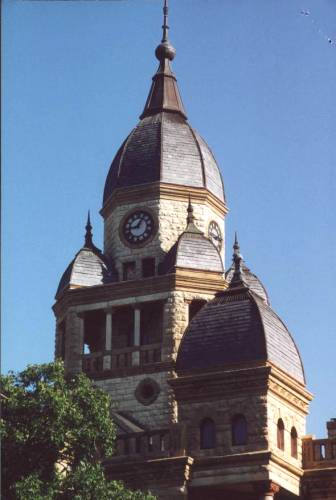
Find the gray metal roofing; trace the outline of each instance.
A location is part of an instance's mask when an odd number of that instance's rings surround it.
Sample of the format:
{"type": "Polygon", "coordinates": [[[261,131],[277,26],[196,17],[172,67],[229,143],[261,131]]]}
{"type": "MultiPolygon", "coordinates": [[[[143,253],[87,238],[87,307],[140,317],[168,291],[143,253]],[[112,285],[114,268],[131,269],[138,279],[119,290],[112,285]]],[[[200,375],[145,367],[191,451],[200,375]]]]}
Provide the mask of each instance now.
{"type": "Polygon", "coordinates": [[[175,184],[194,187],[205,187],[219,199],[224,201],[224,190],[220,171],[211,151],[199,134],[193,130],[185,119],[179,113],[160,112],[154,115],[143,118],[128,137],[119,150],[111,165],[105,184],[103,203],[105,204],[115,188],[144,184],[158,181],[175,184]]]}
{"type": "Polygon", "coordinates": [[[68,286],[93,286],[102,284],[105,282],[108,275],[108,267],[102,256],[88,248],[82,248],[77,254],[64,273],[61,279],[57,290],[56,297],[58,296],[60,292],[68,286]]]}
{"type": "Polygon", "coordinates": [[[178,352],[176,368],[178,372],[194,370],[208,370],[217,369],[237,363],[247,363],[257,361],[270,361],[301,383],[305,383],[303,367],[298,350],[291,336],[283,322],[261,298],[247,289],[243,288],[224,292],[202,308],[193,319],[185,333],[178,352]]]}
{"type": "Polygon", "coordinates": [[[178,267],[223,273],[223,263],[220,255],[213,243],[201,233],[189,232],[185,231],[169,251],[161,268],[163,273],[171,271],[174,267],[178,267]]]}
{"type": "MultiPolygon", "coordinates": [[[[243,273],[243,277],[247,284],[249,288],[263,299],[269,306],[270,304],[269,298],[266,290],[264,286],[258,277],[250,271],[250,269],[243,262],[242,269],[243,273]]],[[[234,265],[232,265],[227,271],[225,275],[226,280],[230,283],[234,273],[234,265]]]]}

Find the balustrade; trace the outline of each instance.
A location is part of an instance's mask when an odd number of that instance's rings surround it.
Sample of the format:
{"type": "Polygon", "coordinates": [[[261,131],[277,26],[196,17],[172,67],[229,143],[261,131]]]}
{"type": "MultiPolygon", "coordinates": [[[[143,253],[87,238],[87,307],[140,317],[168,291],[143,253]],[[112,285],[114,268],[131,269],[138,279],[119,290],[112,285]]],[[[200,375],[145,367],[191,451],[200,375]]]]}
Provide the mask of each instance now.
{"type": "Polygon", "coordinates": [[[328,466],[332,462],[333,465],[336,464],[336,439],[319,439],[305,438],[303,441],[303,462],[304,468],[324,467],[328,466]]]}
{"type": "Polygon", "coordinates": [[[171,429],[159,429],[151,431],[147,431],[118,436],[116,442],[116,456],[134,455],[162,457],[175,456],[184,456],[185,450],[181,441],[181,429],[173,426],[171,429]]]}
{"type": "Polygon", "coordinates": [[[87,373],[100,372],[107,369],[112,371],[123,368],[129,368],[133,366],[139,366],[139,364],[133,354],[134,353],[139,353],[140,357],[140,366],[146,365],[159,362],[161,361],[161,343],[137,346],[114,349],[108,351],[91,353],[82,355],[82,370],[87,373]],[[106,359],[110,359],[110,362],[106,363],[106,359]]]}

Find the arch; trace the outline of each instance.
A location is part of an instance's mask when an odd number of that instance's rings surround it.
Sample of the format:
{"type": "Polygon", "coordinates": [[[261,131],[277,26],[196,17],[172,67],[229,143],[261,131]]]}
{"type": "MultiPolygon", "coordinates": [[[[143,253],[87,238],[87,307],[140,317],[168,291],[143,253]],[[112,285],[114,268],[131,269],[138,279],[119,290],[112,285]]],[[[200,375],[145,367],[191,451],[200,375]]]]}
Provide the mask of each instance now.
{"type": "Polygon", "coordinates": [[[231,427],[232,445],[234,446],[243,445],[247,444],[248,433],[246,417],[242,414],[237,414],[232,418],[231,423],[231,427]]]}
{"type": "Polygon", "coordinates": [[[206,300],[202,299],[194,299],[190,302],[189,307],[189,323],[198,312],[207,302],[206,300]]]}
{"type": "Polygon", "coordinates": [[[208,449],[215,448],[216,442],[216,429],[214,421],[210,418],[206,418],[201,421],[200,428],[200,448],[203,449],[208,449]]]}
{"type": "Polygon", "coordinates": [[[297,432],[294,426],[293,426],[291,430],[291,455],[293,458],[297,458],[298,454],[298,445],[297,440],[298,442],[298,437],[297,432]]]}
{"type": "Polygon", "coordinates": [[[277,446],[280,450],[284,450],[284,423],[282,419],[280,418],[279,417],[277,424],[277,446]]]}

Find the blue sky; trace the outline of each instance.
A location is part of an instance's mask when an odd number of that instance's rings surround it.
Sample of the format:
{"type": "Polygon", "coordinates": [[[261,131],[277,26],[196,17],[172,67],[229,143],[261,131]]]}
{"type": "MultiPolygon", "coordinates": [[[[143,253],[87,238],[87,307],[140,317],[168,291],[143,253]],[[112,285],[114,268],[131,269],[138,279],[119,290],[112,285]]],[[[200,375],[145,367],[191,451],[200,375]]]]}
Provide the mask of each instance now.
{"type": "MultiPolygon", "coordinates": [[[[170,37],[178,52],[173,65],[190,122],[210,144],[221,167],[230,211],[227,220],[227,265],[230,261],[234,230],[238,231],[242,252],[248,265],[263,281],[269,293],[272,305],[291,331],[301,351],[309,388],[315,396],[308,422],[308,432],[324,436],[326,419],[336,416],[335,391],[336,370],[335,299],[335,191],[336,136],[335,117],[336,43],[336,3],[332,0],[170,0],[170,37]]],[[[54,318],[51,309],[58,282],[64,270],[82,244],[87,210],[91,209],[95,243],[102,247],[102,220],[100,214],[104,183],[109,166],[120,144],[136,123],[141,112],[157,65],[153,52],[161,37],[161,0],[49,1],[5,0],[3,4],[2,115],[3,125],[2,244],[2,371],[22,369],[26,364],[52,360],[54,345],[54,318]]]]}

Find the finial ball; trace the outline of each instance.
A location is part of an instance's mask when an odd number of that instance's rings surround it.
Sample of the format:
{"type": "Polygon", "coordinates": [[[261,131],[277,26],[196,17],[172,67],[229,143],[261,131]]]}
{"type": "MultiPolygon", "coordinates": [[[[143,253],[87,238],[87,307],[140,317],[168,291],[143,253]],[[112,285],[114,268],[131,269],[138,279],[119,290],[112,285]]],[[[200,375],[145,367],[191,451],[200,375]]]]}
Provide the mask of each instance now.
{"type": "Polygon", "coordinates": [[[155,54],[158,60],[161,61],[165,59],[169,59],[171,61],[173,60],[176,54],[176,51],[169,41],[166,41],[159,44],[155,51],[155,54]]]}

